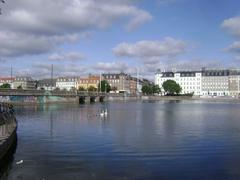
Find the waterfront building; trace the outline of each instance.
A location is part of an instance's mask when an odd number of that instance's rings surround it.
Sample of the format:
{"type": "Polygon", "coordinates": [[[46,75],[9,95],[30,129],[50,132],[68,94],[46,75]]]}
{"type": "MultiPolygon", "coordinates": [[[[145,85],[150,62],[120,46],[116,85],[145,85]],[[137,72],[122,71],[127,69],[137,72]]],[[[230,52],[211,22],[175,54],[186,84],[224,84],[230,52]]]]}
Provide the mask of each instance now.
{"type": "Polygon", "coordinates": [[[116,90],[116,92],[125,92],[129,93],[131,92],[130,89],[130,84],[131,76],[122,72],[120,73],[113,73],[103,74],[103,76],[102,74],[103,80],[105,80],[110,84],[111,88],[116,90]]]}
{"type": "Polygon", "coordinates": [[[36,83],[31,77],[27,77],[19,76],[17,77],[16,77],[13,83],[13,88],[16,89],[20,88],[23,89],[36,89],[36,83]]]}
{"type": "Polygon", "coordinates": [[[155,75],[155,84],[158,85],[163,90],[162,86],[165,81],[169,80],[173,80],[175,81],[181,86],[182,90],[181,94],[189,94],[193,93],[195,95],[202,95],[202,87],[201,89],[202,79],[201,72],[199,71],[185,71],[175,72],[171,71],[167,72],[162,72],[159,70],[155,75]]]}
{"type": "Polygon", "coordinates": [[[138,83],[139,83],[137,78],[133,77],[130,77],[130,89],[129,87],[130,91],[130,94],[136,94],[138,91],[139,93],[138,88],[138,83]]]}
{"type": "Polygon", "coordinates": [[[57,79],[42,79],[41,81],[40,79],[37,85],[37,89],[42,90],[49,90],[47,91],[54,90],[56,87],[56,83],[57,79]]]}
{"type": "Polygon", "coordinates": [[[71,90],[76,89],[78,88],[78,84],[79,78],[77,77],[61,77],[57,78],[56,84],[56,88],[59,88],[61,90],[67,90],[67,91],[71,90]]]}
{"type": "Polygon", "coordinates": [[[240,71],[238,70],[232,70],[230,71],[229,80],[229,90],[230,96],[239,97],[240,93],[240,71]]]}
{"type": "Polygon", "coordinates": [[[89,76],[84,78],[80,78],[78,82],[78,88],[80,87],[84,87],[82,88],[87,89],[91,86],[97,89],[98,89],[98,85],[100,82],[100,76],[89,75],[89,76]]]}
{"type": "Polygon", "coordinates": [[[230,95],[229,86],[229,84],[230,70],[203,70],[202,73],[202,91],[203,95],[218,96],[226,96],[230,95]]]}
{"type": "Polygon", "coordinates": [[[238,70],[209,70],[203,69],[200,71],[189,71],[175,72],[171,71],[167,72],[161,72],[159,69],[155,75],[155,84],[158,84],[161,88],[163,83],[167,80],[173,80],[177,82],[182,88],[182,94],[193,93],[195,94],[193,95],[215,96],[235,96],[235,97],[240,95],[240,71],[238,70]]]}
{"type": "Polygon", "coordinates": [[[13,89],[13,83],[15,79],[16,78],[6,77],[0,77],[0,86],[4,84],[10,84],[11,89],[13,89]]]}

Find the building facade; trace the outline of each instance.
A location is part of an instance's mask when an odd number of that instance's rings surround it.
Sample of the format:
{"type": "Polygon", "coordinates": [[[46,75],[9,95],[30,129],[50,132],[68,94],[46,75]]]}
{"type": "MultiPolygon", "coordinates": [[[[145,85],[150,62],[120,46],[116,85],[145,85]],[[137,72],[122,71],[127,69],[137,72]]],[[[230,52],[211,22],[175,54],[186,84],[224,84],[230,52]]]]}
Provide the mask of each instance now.
{"type": "Polygon", "coordinates": [[[4,84],[9,84],[11,88],[12,90],[13,88],[13,83],[15,80],[15,78],[7,77],[0,77],[0,86],[4,84]]]}
{"type": "Polygon", "coordinates": [[[238,70],[232,70],[231,72],[230,70],[229,81],[229,90],[230,96],[232,96],[236,97],[240,95],[240,71],[238,70]]]}
{"type": "Polygon", "coordinates": [[[61,90],[65,90],[69,91],[72,90],[76,90],[78,88],[78,84],[79,78],[77,77],[61,77],[57,78],[56,84],[56,88],[59,88],[61,90]]]}
{"type": "Polygon", "coordinates": [[[111,88],[116,90],[116,92],[125,92],[130,93],[130,75],[124,73],[112,74],[114,73],[110,73],[108,74],[104,74],[102,75],[102,79],[107,81],[110,84],[111,88]]]}
{"type": "Polygon", "coordinates": [[[229,96],[230,94],[229,85],[230,71],[228,70],[203,70],[202,73],[202,95],[219,96],[229,96]]]}
{"type": "Polygon", "coordinates": [[[56,83],[57,79],[42,79],[41,81],[40,79],[37,85],[37,89],[42,90],[49,90],[47,91],[54,90],[56,87],[56,83]]]}
{"type": "Polygon", "coordinates": [[[80,78],[78,82],[78,88],[80,87],[84,87],[82,88],[87,89],[92,86],[93,87],[97,89],[98,89],[98,85],[100,82],[100,76],[97,76],[89,75],[89,77],[84,78],[80,78]]]}
{"type": "Polygon", "coordinates": [[[240,71],[236,70],[207,70],[203,69],[200,71],[193,71],[171,72],[173,71],[166,72],[162,72],[159,70],[155,75],[155,84],[159,85],[162,89],[162,84],[167,80],[173,80],[177,82],[182,88],[182,94],[186,94],[193,93],[200,96],[202,95],[207,96],[239,96],[240,94],[240,71]]]}
{"type": "Polygon", "coordinates": [[[36,82],[30,77],[16,77],[13,83],[13,88],[16,89],[36,89],[36,82]]]}
{"type": "Polygon", "coordinates": [[[158,71],[155,75],[155,83],[157,86],[158,84],[160,88],[163,89],[162,86],[165,81],[169,80],[173,80],[175,81],[181,86],[182,90],[181,94],[190,94],[192,93],[196,95],[202,95],[202,79],[201,72],[197,71],[191,71],[173,72],[164,72],[158,71]]]}
{"type": "MultiPolygon", "coordinates": [[[[133,77],[130,75],[122,72],[120,73],[113,73],[103,74],[102,76],[102,80],[106,80],[110,85],[112,90],[117,93],[121,93],[124,92],[130,94],[137,94],[141,93],[142,85],[145,83],[143,79],[135,78],[137,77],[133,77]]],[[[148,80],[147,82],[149,82],[148,80]]]]}

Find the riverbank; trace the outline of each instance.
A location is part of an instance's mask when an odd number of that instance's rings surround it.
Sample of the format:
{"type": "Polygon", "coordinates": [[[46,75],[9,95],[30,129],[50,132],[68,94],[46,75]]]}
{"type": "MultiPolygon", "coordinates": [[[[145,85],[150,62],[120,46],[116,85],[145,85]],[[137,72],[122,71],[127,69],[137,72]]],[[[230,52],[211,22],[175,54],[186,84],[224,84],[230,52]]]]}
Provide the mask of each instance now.
{"type": "Polygon", "coordinates": [[[239,98],[223,97],[206,97],[192,96],[194,97],[188,96],[142,96],[142,100],[154,100],[158,101],[165,100],[190,100],[188,101],[197,100],[209,102],[229,102],[240,103],[240,99],[239,98]]]}
{"type": "Polygon", "coordinates": [[[16,139],[17,123],[17,122],[14,115],[13,116],[11,107],[8,106],[10,105],[0,103],[0,161],[6,155],[11,147],[14,143],[16,139]]]}
{"type": "MultiPolygon", "coordinates": [[[[190,101],[197,100],[209,102],[229,102],[240,103],[240,99],[236,98],[228,97],[206,97],[192,96],[194,97],[188,96],[112,96],[110,95],[104,98],[104,102],[108,102],[135,101],[143,100],[160,101],[172,101],[170,100],[176,101],[180,101],[185,100],[190,101]]],[[[21,105],[27,106],[45,104],[45,105],[58,104],[79,104],[79,99],[77,98],[62,98],[59,100],[60,99],[53,101],[55,100],[41,101],[8,101],[8,103],[10,103],[14,105],[15,106],[23,106],[21,105]]],[[[98,103],[98,101],[92,102],[88,101],[84,102],[87,104],[92,103],[98,103]]]]}

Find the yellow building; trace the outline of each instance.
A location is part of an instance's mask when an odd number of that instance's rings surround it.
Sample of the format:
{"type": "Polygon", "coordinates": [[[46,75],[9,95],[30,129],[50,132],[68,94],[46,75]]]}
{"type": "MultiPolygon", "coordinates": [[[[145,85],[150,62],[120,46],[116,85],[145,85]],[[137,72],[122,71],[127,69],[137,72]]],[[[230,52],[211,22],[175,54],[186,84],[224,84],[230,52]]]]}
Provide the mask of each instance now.
{"type": "Polygon", "coordinates": [[[97,89],[98,87],[98,85],[100,81],[100,76],[91,76],[84,78],[80,78],[78,83],[78,87],[84,87],[82,88],[87,89],[91,86],[97,89]]]}

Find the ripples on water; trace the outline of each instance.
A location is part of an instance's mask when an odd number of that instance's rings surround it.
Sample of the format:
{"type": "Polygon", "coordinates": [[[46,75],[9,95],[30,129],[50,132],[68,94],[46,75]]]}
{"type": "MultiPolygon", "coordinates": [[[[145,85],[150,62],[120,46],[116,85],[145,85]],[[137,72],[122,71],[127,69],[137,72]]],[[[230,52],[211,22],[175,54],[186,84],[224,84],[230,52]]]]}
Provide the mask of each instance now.
{"type": "Polygon", "coordinates": [[[240,104],[222,103],[206,103],[199,101],[162,101],[160,102],[124,102],[87,105],[55,105],[17,108],[16,113],[19,124],[18,131],[18,146],[10,170],[6,170],[8,175],[4,179],[38,180],[45,179],[134,179],[240,179],[240,104]],[[108,109],[108,117],[100,117],[99,112],[104,108],[108,109]],[[18,160],[23,160],[24,164],[16,165],[18,160]]]}

